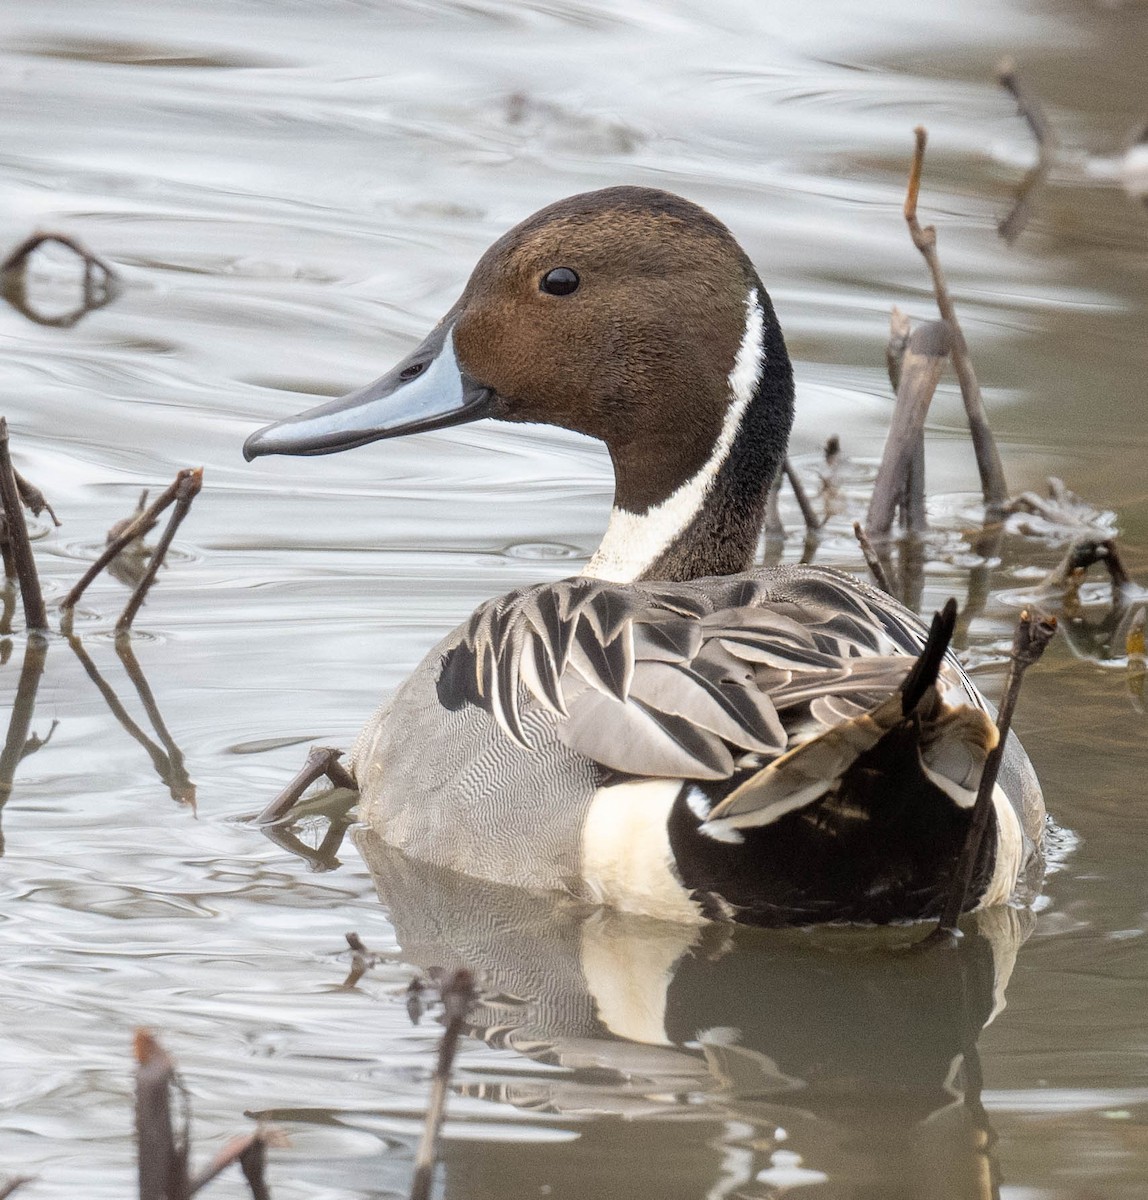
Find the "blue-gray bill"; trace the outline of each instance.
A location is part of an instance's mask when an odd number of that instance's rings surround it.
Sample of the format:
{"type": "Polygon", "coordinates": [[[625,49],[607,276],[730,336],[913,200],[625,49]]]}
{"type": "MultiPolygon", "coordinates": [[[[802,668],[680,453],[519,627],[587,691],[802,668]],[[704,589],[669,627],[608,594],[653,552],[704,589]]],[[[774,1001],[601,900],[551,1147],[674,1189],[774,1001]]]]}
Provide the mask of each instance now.
{"type": "Polygon", "coordinates": [[[416,350],[384,376],[364,388],[258,430],[247,439],[242,450],[247,460],[274,454],[308,456],[336,453],[383,439],[477,420],[488,413],[492,394],[460,371],[454,351],[451,323],[443,321],[416,350]]]}

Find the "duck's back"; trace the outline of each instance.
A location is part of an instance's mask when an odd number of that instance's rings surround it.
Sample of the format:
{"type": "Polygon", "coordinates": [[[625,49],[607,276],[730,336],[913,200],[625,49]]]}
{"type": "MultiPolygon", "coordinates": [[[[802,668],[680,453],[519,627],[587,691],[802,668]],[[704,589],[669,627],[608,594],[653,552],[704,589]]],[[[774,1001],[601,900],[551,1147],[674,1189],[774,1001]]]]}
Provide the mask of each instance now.
{"type": "MultiPolygon", "coordinates": [[[[835,838],[848,804],[835,811],[801,773],[850,755],[865,769],[871,712],[899,689],[926,640],[920,619],[888,596],[831,569],[798,566],[674,584],[614,584],[579,578],[517,592],[489,602],[436,647],[364,729],[351,762],[362,791],[361,814],[390,844],[421,860],[493,881],[595,899],[601,890],[586,881],[600,866],[587,838],[644,836],[642,822],[620,812],[623,804],[637,801],[664,824],[673,806],[697,814],[699,829],[708,813],[756,785],[764,799],[737,802],[758,811],[731,816],[722,851],[752,835],[805,809],[805,823],[835,838]]],[[[989,708],[950,655],[936,677],[936,727],[944,732],[972,708],[974,733],[934,735],[920,754],[942,786],[963,804],[971,768],[965,759],[989,708]]],[[[998,783],[1015,811],[1009,871],[1013,880],[1038,859],[1044,811],[1039,787],[1026,755],[1012,737],[998,783]]],[[[658,896],[637,897],[632,907],[656,910],[658,896]]],[[[857,831],[841,828],[855,860],[857,831]]],[[[674,856],[665,838],[648,853],[674,856]]],[[[993,872],[991,857],[984,865],[982,891],[993,872]]],[[[929,803],[947,803],[935,786],[929,803]]]]}

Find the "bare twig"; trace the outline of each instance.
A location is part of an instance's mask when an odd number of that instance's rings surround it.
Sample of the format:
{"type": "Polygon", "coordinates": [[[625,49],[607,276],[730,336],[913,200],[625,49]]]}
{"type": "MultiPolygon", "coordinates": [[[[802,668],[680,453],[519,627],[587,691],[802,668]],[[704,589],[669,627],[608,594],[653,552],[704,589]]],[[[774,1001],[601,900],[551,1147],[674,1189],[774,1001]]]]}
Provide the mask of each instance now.
{"type": "Polygon", "coordinates": [[[5,418],[0,417],[0,504],[4,509],[5,523],[4,529],[10,549],[11,559],[19,582],[27,631],[33,636],[46,634],[48,627],[47,616],[23,511],[23,507],[10,456],[8,426],[5,418]]]}
{"type": "Polygon", "coordinates": [[[821,523],[815,511],[796,470],[787,456],[783,464],[783,472],[793,491],[803,517],[808,533],[813,534],[820,529],[821,523]]]}
{"type": "Polygon", "coordinates": [[[189,1112],[184,1091],[173,1061],[149,1032],[138,1028],[134,1041],[137,1064],[135,1109],[138,1152],[139,1200],[189,1200],[191,1193],[188,1174],[189,1134],[189,1112]],[[172,1091],[183,1095],[183,1109],[178,1132],[172,1110],[172,1091]]]}
{"type": "Polygon", "coordinates": [[[24,1184],[31,1181],[31,1177],[25,1176],[17,1176],[6,1180],[0,1184],[0,1200],[5,1200],[24,1184]]]}
{"type": "Polygon", "coordinates": [[[89,585],[109,563],[128,545],[154,528],[161,513],[175,501],[181,487],[187,479],[197,474],[202,475],[202,468],[184,468],[179,471],[172,482],[150,505],[131,520],[106,546],[61,603],[61,609],[66,612],[74,608],[89,585]]]}
{"type": "Polygon", "coordinates": [[[918,326],[910,336],[902,354],[897,400],[865,523],[866,531],[870,538],[888,538],[899,504],[911,519],[911,527],[918,533],[923,519],[923,433],[926,416],[947,355],[951,348],[951,330],[945,321],[935,321],[918,326]],[[910,484],[920,495],[910,504],[913,493],[910,484]]]}
{"type": "Polygon", "coordinates": [[[324,775],[337,787],[357,790],[357,784],[348,771],[338,761],[343,751],[329,747],[313,747],[309,753],[304,765],[284,790],[277,795],[255,818],[255,823],[259,825],[271,824],[283,819],[295,805],[309,786],[324,775]]]}
{"type": "Polygon", "coordinates": [[[444,1009],[445,1027],[440,1044],[422,1138],[416,1154],[415,1169],[411,1192],[411,1200],[429,1200],[438,1141],[445,1112],[446,1102],[455,1055],[466,1017],[475,999],[474,981],[470,972],[459,968],[444,984],[441,992],[444,1009]]]}
{"type": "Polygon", "coordinates": [[[229,1167],[235,1164],[239,1164],[255,1200],[270,1200],[271,1194],[265,1179],[266,1148],[271,1137],[265,1130],[258,1129],[253,1133],[236,1137],[225,1144],[207,1166],[197,1172],[190,1184],[190,1195],[194,1195],[229,1167]]]}
{"type": "Polygon", "coordinates": [[[859,521],[853,521],[853,532],[858,542],[867,565],[878,587],[889,595],[893,594],[883,565],[872,544],[859,521]]]}
{"type": "Polygon", "coordinates": [[[1042,157],[1050,156],[1060,149],[1060,141],[1039,100],[1024,84],[1017,74],[1015,62],[1009,57],[998,63],[997,74],[998,82],[1014,97],[1020,114],[1028,124],[1037,142],[1042,157]]]}
{"type": "Polygon", "coordinates": [[[1026,609],[1021,614],[1014,637],[1003,695],[997,718],[998,742],[985,761],[968,831],[950,883],[944,906],[936,928],[925,941],[950,940],[955,936],[960,915],[963,911],[992,810],[992,797],[1011,726],[1012,718],[1025,671],[1039,659],[1056,632],[1057,624],[1055,617],[1032,617],[1026,609]]]}
{"type": "Polygon", "coordinates": [[[1008,490],[999,453],[985,414],[983,401],[967,344],[939,262],[936,246],[936,229],[932,226],[922,228],[918,221],[917,210],[927,133],[922,125],[915,129],[915,152],[910,171],[904,210],[904,214],[913,243],[923,256],[931,274],[936,302],[942,318],[950,325],[952,339],[950,353],[960,386],[980,475],[985,504],[990,511],[998,511],[1008,498],[1008,490]]]}
{"type": "Polygon", "coordinates": [[[129,630],[165,558],[174,536],[202,486],[202,468],[197,468],[187,473],[177,484],[172,514],[153,552],[145,572],[116,623],[117,634],[129,630]]]}

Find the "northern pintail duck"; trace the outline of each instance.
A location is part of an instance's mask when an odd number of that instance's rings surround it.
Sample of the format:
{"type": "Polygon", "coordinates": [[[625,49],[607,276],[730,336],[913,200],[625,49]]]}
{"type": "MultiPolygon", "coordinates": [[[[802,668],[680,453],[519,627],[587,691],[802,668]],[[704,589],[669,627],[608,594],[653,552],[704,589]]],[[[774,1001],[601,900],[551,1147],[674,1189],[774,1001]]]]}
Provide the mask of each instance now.
{"type": "MultiPolygon", "coordinates": [[[[927,627],[904,606],[847,574],[810,566],[753,568],[767,493],[783,462],[793,415],[792,367],[770,299],[751,262],[722,223],[693,203],[662,191],[621,186],[575,196],[541,210],[495,242],[480,260],[460,298],[420,346],[374,384],[252,434],[244,454],[317,455],[482,418],[559,425],[603,440],[614,464],[616,495],[605,537],[579,577],[517,590],[486,603],[432,651],[364,729],[351,756],[364,818],[386,841],[418,859],[482,878],[686,921],[731,919],[760,924],[913,920],[937,914],[964,836],[984,761],[997,736],[989,708],[951,654],[952,604],[927,627]]],[[[968,906],[1004,903],[1038,860],[1044,805],[1028,757],[1013,737],[1007,749],[968,906]]]]}

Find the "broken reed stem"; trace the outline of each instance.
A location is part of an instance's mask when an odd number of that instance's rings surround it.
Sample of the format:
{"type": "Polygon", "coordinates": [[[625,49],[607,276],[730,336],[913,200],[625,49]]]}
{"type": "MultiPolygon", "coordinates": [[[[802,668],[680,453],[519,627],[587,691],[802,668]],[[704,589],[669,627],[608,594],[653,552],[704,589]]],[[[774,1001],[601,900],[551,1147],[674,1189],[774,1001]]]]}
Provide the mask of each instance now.
{"type": "Polygon", "coordinates": [[[1017,74],[1015,63],[1010,57],[999,62],[997,73],[998,82],[1014,97],[1020,114],[1026,121],[1037,142],[1041,158],[1045,159],[1059,149],[1060,141],[1038,98],[1028,90],[1017,74]]]}
{"type": "Polygon", "coordinates": [[[952,339],[950,354],[959,383],[975,453],[986,507],[994,513],[1004,505],[1009,495],[999,452],[986,417],[983,400],[967,344],[939,262],[936,246],[936,230],[934,226],[922,228],[918,221],[917,210],[927,136],[926,128],[919,126],[915,130],[915,151],[910,170],[904,209],[904,215],[913,242],[924,258],[931,275],[936,302],[941,316],[950,326],[952,339]]]}
{"type": "Polygon", "coordinates": [[[793,491],[803,517],[808,533],[815,533],[820,529],[821,523],[816,514],[806,491],[790,459],[786,457],[783,463],[783,471],[793,491]]]}
{"type": "Polygon", "coordinates": [[[146,535],[155,525],[160,514],[173,503],[183,480],[198,471],[202,474],[202,469],[185,468],[180,470],[171,484],[153,502],[126,525],[116,537],[109,541],[101,553],[71,590],[61,603],[61,609],[66,612],[74,608],[90,584],[99,574],[122,550],[139,537],[146,535]]]}
{"type": "Polygon", "coordinates": [[[853,528],[854,535],[858,542],[867,565],[878,587],[887,594],[893,595],[885,569],[871,542],[867,536],[859,521],[853,521],[853,528]]]}
{"type": "Polygon", "coordinates": [[[194,1195],[229,1167],[238,1162],[255,1200],[271,1200],[271,1194],[265,1178],[266,1154],[266,1135],[261,1129],[251,1134],[238,1137],[226,1143],[209,1164],[196,1174],[189,1184],[189,1195],[194,1195]]]}
{"type": "Polygon", "coordinates": [[[329,747],[313,747],[301,769],[284,790],[279,793],[257,816],[254,823],[258,825],[271,824],[283,819],[295,805],[309,786],[325,774],[334,786],[358,790],[355,780],[338,761],[343,751],[329,747]]]}
{"type": "Polygon", "coordinates": [[[883,539],[889,536],[898,507],[906,513],[908,525],[916,532],[923,532],[924,504],[923,438],[925,421],[945,360],[952,346],[951,329],[944,320],[919,325],[911,334],[899,359],[899,384],[895,406],[865,522],[865,529],[870,538],[883,539]]]}
{"type": "Polygon", "coordinates": [[[177,480],[173,512],[152,554],[144,574],[116,623],[117,634],[128,631],[163,563],[174,536],[202,486],[202,467],[179,473],[184,477],[177,480]]]}
{"type": "Polygon", "coordinates": [[[467,969],[458,969],[443,986],[441,993],[446,1023],[440,1045],[422,1137],[416,1154],[415,1169],[411,1192],[411,1200],[429,1200],[438,1145],[453,1065],[465,1019],[475,997],[473,976],[467,969]]]}
{"type": "Polygon", "coordinates": [[[139,1200],[189,1200],[191,1192],[188,1176],[189,1116],[186,1098],[173,1061],[149,1032],[137,1028],[134,1039],[134,1052],[137,1060],[135,1118],[137,1135],[139,1200]],[[184,1111],[180,1129],[176,1130],[172,1109],[173,1090],[184,1094],[184,1111]]]}
{"type": "Polygon", "coordinates": [[[0,417],[0,501],[5,515],[5,533],[10,550],[10,557],[19,583],[27,631],[33,636],[46,634],[48,629],[47,616],[23,511],[23,507],[10,455],[8,425],[5,418],[0,417]]]}
{"type": "Polygon", "coordinates": [[[1056,618],[1049,616],[1034,618],[1025,609],[1021,614],[1015,631],[1003,695],[997,717],[998,742],[985,761],[968,831],[952,877],[945,904],[936,928],[925,941],[950,940],[956,935],[959,918],[963,910],[992,810],[992,797],[1011,726],[1012,718],[1025,671],[1039,660],[1057,630],[1056,618]]]}

